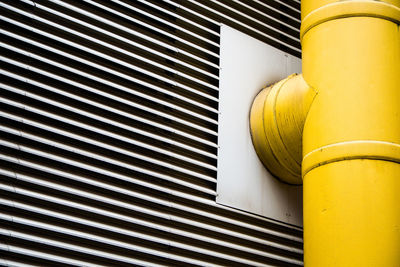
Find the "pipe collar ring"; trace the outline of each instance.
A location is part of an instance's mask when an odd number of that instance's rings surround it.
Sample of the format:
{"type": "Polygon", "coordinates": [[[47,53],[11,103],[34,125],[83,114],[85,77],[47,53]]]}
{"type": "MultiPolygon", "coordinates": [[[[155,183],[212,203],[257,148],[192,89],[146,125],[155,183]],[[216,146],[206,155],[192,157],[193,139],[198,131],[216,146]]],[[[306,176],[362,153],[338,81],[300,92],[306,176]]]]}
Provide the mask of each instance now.
{"type": "Polygon", "coordinates": [[[400,25],[400,8],[394,5],[385,2],[375,1],[341,1],[339,2],[331,3],[316,9],[311,12],[302,20],[300,32],[300,39],[302,40],[304,35],[312,28],[318,25],[331,20],[343,18],[354,17],[374,17],[388,20],[400,25]]]}
{"type": "Polygon", "coordinates": [[[320,166],[335,162],[346,160],[362,159],[381,160],[400,163],[400,144],[382,141],[361,140],[359,141],[350,141],[333,144],[321,147],[308,153],[303,157],[302,170],[302,178],[311,170],[320,166]]]}

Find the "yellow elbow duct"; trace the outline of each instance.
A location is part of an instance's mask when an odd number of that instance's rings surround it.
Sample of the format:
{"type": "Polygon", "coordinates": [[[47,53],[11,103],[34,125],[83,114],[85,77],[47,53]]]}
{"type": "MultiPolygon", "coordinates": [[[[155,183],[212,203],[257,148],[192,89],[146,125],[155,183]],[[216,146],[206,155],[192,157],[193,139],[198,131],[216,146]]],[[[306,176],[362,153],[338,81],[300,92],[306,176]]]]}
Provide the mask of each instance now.
{"type": "MultiPolygon", "coordinates": [[[[291,183],[299,183],[288,174],[299,170],[290,163],[299,161],[293,140],[302,144],[301,176],[303,180],[304,212],[304,258],[306,266],[400,266],[400,71],[400,0],[368,1],[303,0],[301,35],[303,54],[303,75],[305,83],[319,92],[311,102],[304,96],[300,102],[295,101],[296,96],[285,96],[290,102],[280,105],[278,93],[276,109],[265,109],[262,116],[256,115],[259,95],[254,103],[251,116],[251,127],[254,145],[262,161],[279,178],[291,183]],[[281,133],[297,127],[284,118],[293,118],[304,125],[302,137],[281,133]],[[260,140],[261,124],[265,133],[264,141],[260,140]],[[281,112],[298,112],[297,115],[275,114],[281,112]],[[290,104],[302,106],[290,108],[290,104]],[[280,134],[277,139],[276,132],[280,134]]],[[[301,94],[293,87],[286,89],[291,94],[301,94]]]]}
{"type": "Polygon", "coordinates": [[[253,142],[256,152],[263,163],[271,172],[274,176],[283,181],[290,184],[302,184],[301,172],[302,150],[302,134],[305,120],[310,106],[317,92],[309,86],[304,80],[302,75],[292,75],[287,78],[277,83],[262,90],[256,97],[253,103],[250,114],[250,129],[253,142]]]}

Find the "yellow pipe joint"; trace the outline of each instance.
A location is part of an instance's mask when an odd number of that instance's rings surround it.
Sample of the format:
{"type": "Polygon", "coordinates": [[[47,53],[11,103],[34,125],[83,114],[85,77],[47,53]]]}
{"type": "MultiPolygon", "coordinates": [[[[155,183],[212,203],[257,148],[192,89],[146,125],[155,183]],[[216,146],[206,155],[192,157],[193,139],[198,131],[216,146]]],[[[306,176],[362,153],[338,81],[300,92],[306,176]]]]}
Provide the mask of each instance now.
{"type": "MultiPolygon", "coordinates": [[[[369,9],[369,13],[365,13],[365,8],[373,7],[377,4],[391,5],[395,7],[400,7],[400,0],[383,0],[385,1],[377,0],[301,0],[301,15],[302,23],[304,22],[306,17],[311,13],[316,11],[320,11],[320,8],[330,8],[331,4],[337,5],[341,5],[340,11],[343,15],[353,13],[356,17],[358,13],[359,14],[372,14],[376,13],[379,14],[380,12],[379,10],[375,11],[373,9],[369,9]],[[357,9],[352,8],[356,5],[357,9]]],[[[328,14],[323,17],[330,17],[334,15],[340,13],[335,11],[334,11],[330,13],[326,13],[328,14]]],[[[380,7],[376,8],[380,9],[380,7]]]]}
{"type": "Polygon", "coordinates": [[[253,143],[256,151],[260,159],[275,177],[289,184],[301,184],[302,139],[302,135],[305,119],[312,102],[317,92],[309,86],[304,80],[302,75],[293,75],[273,85],[262,90],[256,97],[251,108],[250,119],[250,127],[253,143]]]}
{"type": "Polygon", "coordinates": [[[338,2],[334,2],[330,3],[308,12],[307,14],[302,20],[300,32],[300,40],[308,30],[322,23],[332,20],[353,17],[372,17],[379,18],[391,21],[397,24],[400,24],[400,7],[393,5],[400,1],[392,1],[393,4],[379,1],[342,1],[338,2]]]}
{"type": "Polygon", "coordinates": [[[250,123],[253,142],[258,155],[267,168],[276,176],[287,183],[300,184],[303,177],[304,259],[305,265],[313,267],[345,266],[400,266],[400,59],[400,0],[373,1],[367,0],[302,0],[302,19],[301,34],[303,75],[292,76],[262,91],[256,98],[251,111],[250,123]]]}
{"type": "Polygon", "coordinates": [[[323,146],[304,155],[302,165],[302,172],[303,176],[313,169],[330,163],[348,160],[361,160],[363,159],[389,161],[388,162],[400,163],[400,144],[382,141],[362,140],[355,141],[349,141],[323,146]]]}

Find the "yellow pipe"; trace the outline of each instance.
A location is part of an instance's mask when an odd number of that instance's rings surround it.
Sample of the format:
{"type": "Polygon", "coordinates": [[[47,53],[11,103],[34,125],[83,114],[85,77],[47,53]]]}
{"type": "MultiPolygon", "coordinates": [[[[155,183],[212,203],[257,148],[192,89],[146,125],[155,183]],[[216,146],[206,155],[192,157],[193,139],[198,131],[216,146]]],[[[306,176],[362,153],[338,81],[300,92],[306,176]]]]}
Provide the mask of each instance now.
{"type": "Polygon", "coordinates": [[[305,123],[303,139],[303,158],[302,167],[304,187],[304,258],[306,266],[400,266],[400,83],[400,35],[399,31],[400,11],[400,1],[381,2],[377,1],[322,1],[304,0],[302,8],[303,17],[301,30],[303,54],[303,73],[305,80],[320,92],[313,103],[305,123]]]}
{"type": "MultiPolygon", "coordinates": [[[[304,121],[302,170],[304,206],[304,258],[306,266],[400,266],[400,83],[400,0],[368,1],[303,0],[301,36],[303,53],[303,78],[309,86],[318,90],[304,121]]],[[[283,162],[286,156],[274,155],[278,162],[283,162]]],[[[268,131],[269,126],[263,125],[265,136],[271,135],[268,131]]],[[[253,129],[258,127],[252,118],[253,129]]],[[[286,136],[279,142],[286,143],[286,136]]],[[[254,143],[257,149],[259,141],[254,143]]],[[[278,146],[270,143],[269,147],[278,146]]],[[[292,112],[287,109],[281,112],[292,112]]],[[[272,138],[266,140],[271,142],[272,138]]]]}
{"type": "Polygon", "coordinates": [[[273,85],[262,90],[256,97],[253,103],[250,114],[250,128],[253,143],[258,156],[263,163],[275,177],[289,184],[301,184],[302,139],[302,135],[305,119],[312,102],[317,92],[309,86],[304,80],[302,75],[293,75],[273,85]]]}

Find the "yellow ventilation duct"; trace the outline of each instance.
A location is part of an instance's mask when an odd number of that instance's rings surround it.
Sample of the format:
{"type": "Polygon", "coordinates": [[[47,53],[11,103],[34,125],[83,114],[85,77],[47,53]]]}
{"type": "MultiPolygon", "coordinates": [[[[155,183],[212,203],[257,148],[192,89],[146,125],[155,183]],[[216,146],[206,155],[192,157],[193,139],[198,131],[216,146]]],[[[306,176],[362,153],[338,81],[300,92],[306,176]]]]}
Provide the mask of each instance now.
{"type": "Polygon", "coordinates": [[[254,145],[261,159],[274,175],[287,182],[298,184],[300,176],[303,180],[304,210],[304,258],[306,266],[400,266],[400,71],[400,1],[355,1],[303,0],[301,35],[303,54],[303,71],[304,83],[289,85],[291,79],[301,79],[301,75],[291,77],[260,93],[253,105],[251,116],[251,128],[254,145]],[[302,139],[302,160],[298,157],[302,139]],[[301,160],[301,174],[298,165],[301,160]]]}
{"type": "Polygon", "coordinates": [[[302,184],[301,172],[302,152],[302,134],[305,120],[309,109],[316,93],[304,80],[302,75],[293,75],[273,85],[262,90],[256,97],[253,103],[250,115],[250,126],[253,143],[256,150],[257,154],[263,163],[271,172],[275,177],[287,183],[294,184],[302,184]]]}

